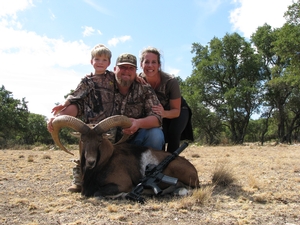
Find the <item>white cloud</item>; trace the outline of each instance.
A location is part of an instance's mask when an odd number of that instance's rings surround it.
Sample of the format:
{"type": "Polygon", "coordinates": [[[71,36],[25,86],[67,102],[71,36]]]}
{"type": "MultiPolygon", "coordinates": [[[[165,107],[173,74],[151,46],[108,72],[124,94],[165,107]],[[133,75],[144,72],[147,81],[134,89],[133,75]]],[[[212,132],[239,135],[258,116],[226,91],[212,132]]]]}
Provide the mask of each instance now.
{"type": "Polygon", "coordinates": [[[84,38],[85,37],[93,35],[94,31],[95,31],[94,28],[86,26],[83,26],[85,27],[81,27],[84,29],[83,34],[84,38]]]}
{"type": "Polygon", "coordinates": [[[86,26],[81,27],[84,29],[83,34],[84,38],[85,37],[91,36],[95,34],[96,31],[98,35],[102,35],[102,32],[100,30],[96,30],[92,27],[86,26]]]}
{"type": "Polygon", "coordinates": [[[220,0],[197,0],[194,2],[198,5],[202,12],[205,12],[206,14],[210,14],[215,12],[222,3],[222,1],[220,0]]]}
{"type": "Polygon", "coordinates": [[[85,45],[82,41],[67,42],[61,39],[51,39],[44,36],[40,36],[35,33],[22,30],[15,30],[12,28],[0,26],[1,40],[0,45],[1,55],[6,62],[5,57],[23,57],[23,61],[17,63],[24,65],[33,61],[41,65],[48,66],[52,66],[56,65],[64,67],[69,67],[75,65],[81,64],[87,59],[86,55],[90,52],[89,46],[85,45]]]}
{"type": "Polygon", "coordinates": [[[109,46],[116,46],[117,44],[121,42],[121,43],[131,40],[131,37],[127,35],[127,36],[116,37],[109,40],[108,43],[109,46]]]}
{"type": "Polygon", "coordinates": [[[19,39],[15,39],[16,43],[23,43],[10,48],[4,49],[0,49],[0,57],[1,65],[0,69],[1,79],[1,83],[5,88],[13,93],[14,98],[20,99],[24,97],[29,101],[28,106],[30,112],[41,114],[49,117],[51,109],[55,102],[63,101],[63,96],[67,94],[70,90],[75,88],[84,74],[80,74],[72,69],[72,66],[85,65],[89,65],[90,53],[90,48],[81,42],[65,42],[62,40],[50,39],[46,37],[41,37],[33,33],[27,33],[23,31],[10,32],[19,39]]]}
{"type": "Polygon", "coordinates": [[[169,67],[166,68],[167,73],[168,73],[175,76],[176,78],[179,74],[180,70],[175,68],[169,67]]]}
{"type": "MultiPolygon", "coordinates": [[[[19,22],[11,17],[15,17],[13,10],[9,10],[9,16],[4,19],[0,19],[0,31],[1,35],[0,50],[0,56],[1,68],[0,66],[1,81],[0,86],[4,85],[5,89],[12,92],[14,98],[19,99],[25,97],[28,102],[29,111],[35,113],[41,114],[49,117],[51,110],[55,102],[63,101],[63,96],[67,94],[70,90],[75,88],[84,74],[80,74],[74,71],[73,66],[86,66],[90,64],[90,47],[85,44],[81,41],[65,41],[62,39],[52,39],[45,36],[41,36],[33,32],[29,32],[20,28],[19,22]]],[[[21,8],[16,7],[15,12],[21,8]]]]}
{"type": "Polygon", "coordinates": [[[32,2],[32,0],[20,0],[6,1],[2,0],[1,2],[0,0],[0,17],[8,16],[12,16],[15,20],[16,18],[16,12],[25,10],[26,9],[30,7],[34,6],[32,2]]]}
{"type": "Polygon", "coordinates": [[[256,30],[259,26],[263,26],[266,23],[270,25],[275,28],[280,27],[286,22],[283,16],[284,12],[286,12],[289,5],[291,5],[293,0],[280,0],[276,1],[272,0],[234,0],[234,3],[237,3],[239,6],[230,13],[230,21],[233,25],[234,30],[242,32],[245,37],[249,38],[256,30]]]}
{"type": "Polygon", "coordinates": [[[104,14],[109,15],[111,14],[110,11],[105,8],[100,6],[93,1],[91,0],[84,0],[85,2],[91,6],[92,6],[92,8],[104,14]]]}
{"type": "Polygon", "coordinates": [[[56,18],[55,14],[49,9],[48,11],[49,11],[50,16],[51,20],[55,20],[56,18]]]}

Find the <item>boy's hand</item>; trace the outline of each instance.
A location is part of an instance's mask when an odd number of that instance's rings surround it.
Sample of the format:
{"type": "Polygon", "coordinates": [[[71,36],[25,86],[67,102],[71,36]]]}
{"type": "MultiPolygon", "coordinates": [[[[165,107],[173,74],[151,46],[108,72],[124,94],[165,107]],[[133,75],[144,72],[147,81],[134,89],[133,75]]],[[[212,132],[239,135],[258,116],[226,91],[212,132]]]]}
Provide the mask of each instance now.
{"type": "Polygon", "coordinates": [[[67,99],[65,102],[58,105],[53,108],[51,112],[52,113],[55,115],[56,115],[61,112],[61,111],[67,107],[71,104],[67,99]]]}
{"type": "Polygon", "coordinates": [[[47,122],[47,128],[48,132],[51,132],[49,133],[53,132],[53,129],[52,122],[54,119],[55,118],[50,118],[47,122]]]}
{"type": "Polygon", "coordinates": [[[55,106],[52,110],[51,113],[54,113],[52,114],[57,115],[61,110],[65,108],[65,106],[64,106],[60,104],[60,105],[55,106]]]}

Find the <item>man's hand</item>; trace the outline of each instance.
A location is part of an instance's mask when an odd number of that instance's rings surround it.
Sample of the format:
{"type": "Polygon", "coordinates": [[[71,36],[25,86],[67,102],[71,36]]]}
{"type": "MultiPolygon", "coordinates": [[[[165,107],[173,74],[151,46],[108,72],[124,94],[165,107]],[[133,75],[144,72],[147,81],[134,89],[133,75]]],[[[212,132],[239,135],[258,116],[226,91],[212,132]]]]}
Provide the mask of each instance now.
{"type": "Polygon", "coordinates": [[[132,126],[128,128],[123,129],[123,133],[125,134],[132,135],[140,128],[139,123],[137,119],[129,118],[132,122],[132,126]]]}

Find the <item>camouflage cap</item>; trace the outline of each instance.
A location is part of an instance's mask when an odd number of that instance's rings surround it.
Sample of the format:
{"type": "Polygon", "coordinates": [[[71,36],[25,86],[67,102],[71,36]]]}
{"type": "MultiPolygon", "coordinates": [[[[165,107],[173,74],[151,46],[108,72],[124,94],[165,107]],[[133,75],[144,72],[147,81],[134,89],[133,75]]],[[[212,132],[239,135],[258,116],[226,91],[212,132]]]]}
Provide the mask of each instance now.
{"type": "Polygon", "coordinates": [[[129,64],[135,67],[137,67],[137,60],[135,56],[131,54],[127,53],[126,53],[119,55],[119,57],[117,59],[116,63],[117,67],[118,65],[129,64]]]}

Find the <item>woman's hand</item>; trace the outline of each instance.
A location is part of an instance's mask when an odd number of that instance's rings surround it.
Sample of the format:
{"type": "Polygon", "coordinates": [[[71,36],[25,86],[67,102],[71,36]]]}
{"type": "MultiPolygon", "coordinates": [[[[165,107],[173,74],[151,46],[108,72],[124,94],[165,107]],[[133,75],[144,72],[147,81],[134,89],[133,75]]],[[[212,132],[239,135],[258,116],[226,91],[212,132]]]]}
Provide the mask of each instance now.
{"type": "Polygon", "coordinates": [[[156,105],[152,106],[152,108],[153,112],[159,115],[163,118],[164,118],[165,112],[165,111],[162,105],[160,104],[158,105],[156,105]]]}

